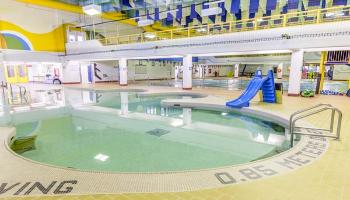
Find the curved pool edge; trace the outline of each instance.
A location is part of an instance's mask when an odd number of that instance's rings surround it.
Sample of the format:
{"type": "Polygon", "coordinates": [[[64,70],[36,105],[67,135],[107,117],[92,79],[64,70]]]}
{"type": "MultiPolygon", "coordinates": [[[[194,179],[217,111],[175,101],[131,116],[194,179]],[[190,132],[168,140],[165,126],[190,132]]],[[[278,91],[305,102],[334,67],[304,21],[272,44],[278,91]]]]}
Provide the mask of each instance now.
{"type": "MultiPolygon", "coordinates": [[[[76,177],[78,184],[74,186],[73,194],[118,193],[161,192],[177,192],[190,191],[222,187],[258,180],[286,173],[310,164],[322,156],[328,147],[328,143],[326,139],[306,136],[303,136],[301,140],[296,146],[291,149],[274,156],[252,162],[233,166],[202,170],[162,173],[125,173],[95,172],[72,169],[46,165],[27,159],[11,151],[8,146],[10,138],[15,134],[14,128],[7,128],[7,137],[1,137],[4,141],[6,150],[12,157],[16,157],[15,161],[20,163],[21,168],[31,170],[32,176],[46,180],[54,174],[60,174],[60,178],[65,178],[76,177]],[[88,187],[96,181],[103,182],[103,186],[96,188],[88,187]],[[319,151],[315,155],[311,154],[310,145],[316,146],[319,151]],[[43,171],[50,172],[42,174],[43,171]],[[39,170],[40,173],[34,173],[39,170]],[[152,184],[149,184],[151,180],[152,184]]],[[[285,117],[255,109],[246,108],[239,111],[248,114],[255,114],[267,116],[272,120],[280,119],[278,120],[286,125],[289,121],[285,117]]],[[[227,110],[226,106],[201,103],[196,104],[190,102],[170,100],[164,100],[170,103],[176,102],[182,106],[190,106],[205,109],[222,109],[227,110]]]]}

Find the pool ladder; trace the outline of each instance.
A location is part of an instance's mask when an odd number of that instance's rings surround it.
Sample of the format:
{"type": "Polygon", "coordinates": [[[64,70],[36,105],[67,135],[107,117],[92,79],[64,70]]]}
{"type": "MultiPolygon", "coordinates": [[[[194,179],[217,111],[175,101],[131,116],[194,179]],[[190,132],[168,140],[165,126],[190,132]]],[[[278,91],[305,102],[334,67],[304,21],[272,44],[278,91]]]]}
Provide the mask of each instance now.
{"type": "Polygon", "coordinates": [[[338,139],[340,138],[340,134],[342,118],[342,112],[337,108],[336,108],[329,104],[317,104],[317,105],[295,112],[291,115],[289,120],[290,139],[290,144],[292,148],[294,144],[294,135],[307,135],[321,137],[328,137],[338,139]],[[331,110],[331,117],[330,122],[329,129],[325,129],[315,128],[296,126],[296,122],[300,120],[308,117],[314,115],[316,115],[327,110],[331,110]],[[337,121],[336,133],[335,131],[334,133],[335,116],[336,112],[338,116],[337,121]]]}

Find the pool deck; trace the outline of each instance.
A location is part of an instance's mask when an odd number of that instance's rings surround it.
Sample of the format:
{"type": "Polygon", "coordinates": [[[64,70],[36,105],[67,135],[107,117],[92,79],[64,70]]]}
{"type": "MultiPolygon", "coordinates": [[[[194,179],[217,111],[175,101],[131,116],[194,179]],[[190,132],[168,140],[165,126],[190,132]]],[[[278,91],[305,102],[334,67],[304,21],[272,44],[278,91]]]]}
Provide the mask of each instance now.
{"type": "MultiPolygon", "coordinates": [[[[343,121],[341,135],[341,140],[337,141],[330,139],[328,142],[328,148],[322,156],[311,163],[294,169],[276,176],[269,177],[238,184],[227,184],[227,186],[192,191],[178,192],[162,192],[152,193],[148,192],[134,193],[130,193],[126,192],[114,194],[91,194],[59,196],[48,196],[8,197],[2,199],[107,199],[213,199],[268,199],[274,200],[305,199],[311,200],[330,199],[335,200],[350,199],[350,142],[349,138],[350,120],[350,98],[338,96],[319,96],[312,98],[290,97],[284,95],[283,104],[271,104],[259,103],[256,98],[251,105],[252,109],[269,112],[283,117],[287,117],[294,111],[320,103],[329,103],[343,111],[343,121]]],[[[4,180],[4,177],[12,178],[14,182],[24,177],[31,177],[31,181],[36,181],[33,173],[49,174],[45,177],[62,181],[62,177],[70,177],[73,181],[77,176],[75,173],[67,174],[63,169],[62,174],[52,174],[50,178],[50,171],[46,171],[46,166],[38,169],[34,170],[25,166],[26,161],[13,155],[10,156],[6,151],[7,158],[13,161],[9,163],[6,159],[0,158],[0,162],[9,170],[16,171],[20,169],[18,174],[9,174],[2,171],[3,175],[0,180],[4,180]],[[21,160],[23,165],[19,166],[17,161],[21,160]]],[[[240,91],[232,91],[216,88],[194,88],[192,91],[214,96],[209,103],[220,105],[227,100],[238,96],[240,91]]],[[[178,92],[183,90],[177,88],[159,87],[153,87],[136,85],[136,86],[131,85],[126,88],[134,88],[145,89],[152,92],[166,92],[171,91],[178,92]]],[[[83,87],[99,89],[111,89],[122,88],[114,83],[108,84],[97,84],[93,86],[70,85],[70,87],[83,87]]],[[[308,122],[316,126],[326,126],[329,119],[323,115],[311,118],[308,122]]],[[[106,182],[102,176],[100,180],[90,181],[95,184],[90,186],[103,192],[106,182]]],[[[108,183],[113,188],[113,181],[108,183]]],[[[0,157],[2,157],[4,152],[0,152],[0,157]]],[[[209,180],[203,179],[202,183],[209,180]]],[[[133,187],[133,185],[125,186],[126,187],[133,187]]]]}

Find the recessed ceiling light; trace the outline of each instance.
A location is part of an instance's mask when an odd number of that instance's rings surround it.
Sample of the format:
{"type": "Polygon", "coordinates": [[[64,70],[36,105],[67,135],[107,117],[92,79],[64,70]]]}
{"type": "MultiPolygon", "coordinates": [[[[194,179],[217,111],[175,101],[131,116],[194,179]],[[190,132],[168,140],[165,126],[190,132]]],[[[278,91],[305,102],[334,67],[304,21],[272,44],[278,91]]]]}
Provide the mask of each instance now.
{"type": "Polygon", "coordinates": [[[92,16],[101,14],[102,13],[102,9],[100,5],[92,4],[88,5],[83,7],[83,12],[87,14],[88,15],[92,16]]]}

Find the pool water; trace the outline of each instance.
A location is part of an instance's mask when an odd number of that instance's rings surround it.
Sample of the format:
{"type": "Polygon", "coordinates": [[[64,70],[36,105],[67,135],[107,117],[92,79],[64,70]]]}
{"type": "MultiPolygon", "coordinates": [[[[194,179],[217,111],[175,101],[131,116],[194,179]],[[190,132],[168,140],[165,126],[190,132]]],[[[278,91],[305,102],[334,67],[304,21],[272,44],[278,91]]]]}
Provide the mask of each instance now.
{"type": "MultiPolygon", "coordinates": [[[[134,93],[103,93],[95,104],[69,109],[66,115],[33,122],[16,124],[17,131],[16,138],[32,135],[38,135],[35,142],[36,149],[24,152],[21,155],[32,160],[57,166],[86,170],[114,172],[157,172],[195,170],[212,168],[246,163],[279,153],[287,149],[289,145],[285,137],[285,129],[277,124],[238,114],[215,111],[209,111],[186,108],[165,108],[160,105],[160,100],[167,98],[163,96],[141,97],[134,93]],[[127,107],[127,112],[120,112],[127,107]]],[[[181,96],[172,96],[169,98],[185,98],[181,96]]]]}

